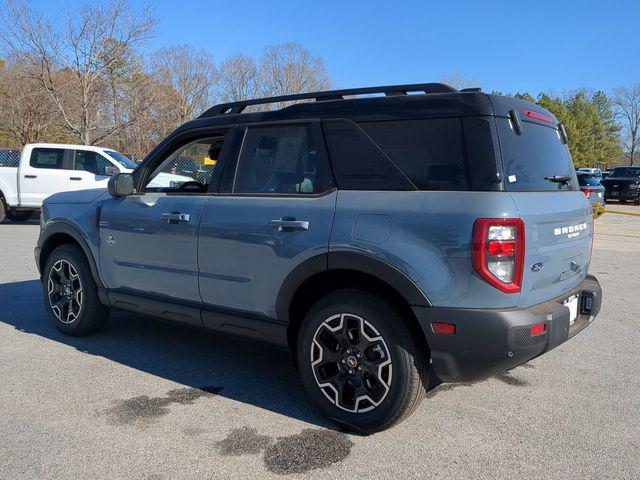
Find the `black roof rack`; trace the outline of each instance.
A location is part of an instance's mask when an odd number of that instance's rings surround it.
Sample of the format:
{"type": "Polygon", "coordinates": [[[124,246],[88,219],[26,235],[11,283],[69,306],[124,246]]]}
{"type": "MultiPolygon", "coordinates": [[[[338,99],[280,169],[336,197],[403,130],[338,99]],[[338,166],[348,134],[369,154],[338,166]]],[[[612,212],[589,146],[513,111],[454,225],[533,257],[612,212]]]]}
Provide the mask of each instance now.
{"type": "Polygon", "coordinates": [[[199,118],[205,118],[220,115],[241,113],[247,107],[253,105],[276,103],[301,100],[313,100],[317,101],[336,100],[342,100],[346,96],[372,94],[383,94],[387,96],[391,96],[406,95],[410,92],[437,93],[443,93],[456,92],[457,90],[450,86],[440,83],[426,83],[422,84],[417,84],[386,86],[370,87],[336,90],[279,96],[225,103],[216,105],[205,111],[199,118]]]}

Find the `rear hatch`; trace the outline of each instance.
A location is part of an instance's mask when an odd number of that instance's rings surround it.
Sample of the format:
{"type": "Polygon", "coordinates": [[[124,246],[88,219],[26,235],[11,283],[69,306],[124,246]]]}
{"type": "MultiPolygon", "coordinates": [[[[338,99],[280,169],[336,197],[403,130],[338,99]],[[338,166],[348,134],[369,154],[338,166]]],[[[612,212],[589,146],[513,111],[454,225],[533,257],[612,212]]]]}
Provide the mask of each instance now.
{"type": "Polygon", "coordinates": [[[586,276],[590,260],[593,228],[592,209],[590,203],[580,190],[570,154],[555,120],[548,112],[538,108],[532,118],[521,109],[518,113],[521,119],[520,134],[510,118],[496,117],[502,159],[504,186],[513,198],[525,227],[525,250],[521,291],[518,307],[526,307],[546,301],[566,293],[578,285],[586,276]]]}
{"type": "Polygon", "coordinates": [[[597,178],[590,174],[582,174],[578,171],[578,179],[579,185],[581,190],[589,200],[596,201],[604,197],[604,187],[597,178]]]}

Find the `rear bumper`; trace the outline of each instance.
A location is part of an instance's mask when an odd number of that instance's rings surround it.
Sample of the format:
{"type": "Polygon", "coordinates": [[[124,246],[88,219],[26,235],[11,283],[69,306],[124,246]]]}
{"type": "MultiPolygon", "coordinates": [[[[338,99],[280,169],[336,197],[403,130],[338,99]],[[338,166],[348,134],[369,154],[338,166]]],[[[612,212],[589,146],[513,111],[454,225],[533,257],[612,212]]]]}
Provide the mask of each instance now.
{"type": "Polygon", "coordinates": [[[577,288],[551,300],[525,309],[464,309],[433,307],[413,307],[431,349],[433,371],[443,382],[466,382],[481,379],[513,368],[554,348],[577,334],[589,325],[599,313],[602,299],[602,290],[596,277],[589,274],[577,288]],[[430,322],[443,322],[455,324],[456,330],[454,335],[435,334],[430,322]],[[570,309],[561,302],[574,295],[579,295],[578,306],[578,318],[570,326],[570,309]],[[539,335],[530,336],[530,327],[544,322],[547,331],[539,335]]]}

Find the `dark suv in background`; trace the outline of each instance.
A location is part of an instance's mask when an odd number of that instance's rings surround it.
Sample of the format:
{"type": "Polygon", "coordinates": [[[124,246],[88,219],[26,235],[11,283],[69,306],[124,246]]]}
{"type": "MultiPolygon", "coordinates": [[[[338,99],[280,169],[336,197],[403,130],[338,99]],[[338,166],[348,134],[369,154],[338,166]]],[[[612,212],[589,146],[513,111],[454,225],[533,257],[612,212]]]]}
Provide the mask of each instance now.
{"type": "Polygon", "coordinates": [[[624,166],[614,168],[608,176],[600,182],[605,188],[605,200],[619,200],[621,204],[630,201],[640,206],[640,166],[624,166]]]}
{"type": "Polygon", "coordinates": [[[591,205],[579,188],[564,129],[552,114],[536,105],[508,97],[454,89],[442,84],[419,84],[321,92],[217,105],[177,130],[155,148],[134,172],[112,176],[108,189],[56,194],[44,202],[36,259],[42,278],[44,300],[51,322],[68,335],[85,335],[100,329],[111,308],[130,311],[217,332],[267,342],[293,351],[306,391],[325,414],[346,427],[368,433],[385,429],[408,417],[423,399],[430,374],[445,382],[469,382],[511,369],[552,349],[586,328],[600,311],[601,291],[597,278],[588,274],[592,246],[593,222],[591,205]],[[176,168],[176,159],[195,159],[212,166],[195,181],[155,188],[153,178],[176,168]],[[270,111],[244,113],[247,106],[301,102],[270,111]]]}

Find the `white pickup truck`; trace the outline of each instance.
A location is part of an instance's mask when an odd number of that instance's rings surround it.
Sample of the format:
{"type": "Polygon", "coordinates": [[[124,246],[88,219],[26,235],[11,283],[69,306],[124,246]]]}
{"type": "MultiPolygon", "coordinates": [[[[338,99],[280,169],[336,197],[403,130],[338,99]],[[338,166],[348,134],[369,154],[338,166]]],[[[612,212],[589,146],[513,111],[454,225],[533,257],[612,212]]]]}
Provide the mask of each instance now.
{"type": "MultiPolygon", "coordinates": [[[[112,149],[82,145],[34,143],[25,145],[21,153],[18,166],[4,166],[0,162],[0,222],[6,218],[15,222],[27,221],[33,213],[40,210],[43,200],[54,193],[66,191],[96,188],[106,188],[109,176],[122,172],[130,172],[138,165],[127,157],[112,149]]],[[[154,181],[158,183],[157,187],[166,187],[194,180],[193,178],[168,172],[159,174],[154,181]]]]}

